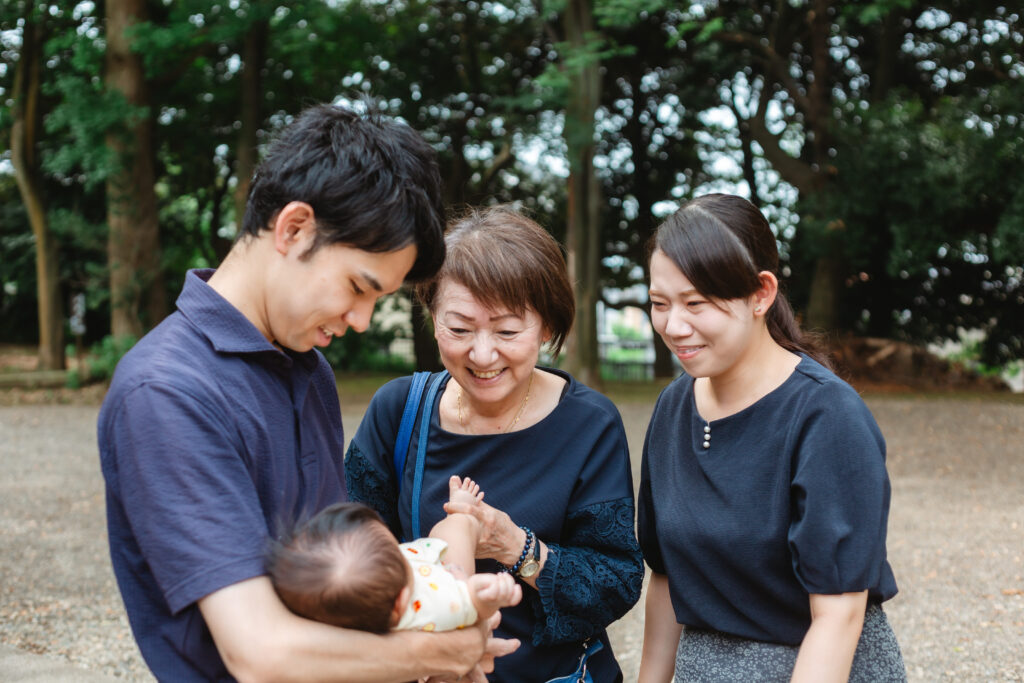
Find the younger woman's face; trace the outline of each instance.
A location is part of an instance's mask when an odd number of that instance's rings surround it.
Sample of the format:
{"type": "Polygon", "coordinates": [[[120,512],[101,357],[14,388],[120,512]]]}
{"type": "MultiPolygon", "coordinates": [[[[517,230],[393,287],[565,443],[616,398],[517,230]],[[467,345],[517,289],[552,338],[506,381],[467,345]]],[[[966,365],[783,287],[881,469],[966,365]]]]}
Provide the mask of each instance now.
{"type": "Polygon", "coordinates": [[[726,374],[738,366],[751,346],[756,330],[753,299],[713,300],[697,291],[690,281],[669,257],[660,250],[655,250],[651,259],[651,281],[650,286],[651,314],[653,326],[669,349],[674,353],[687,373],[694,377],[718,377],[726,374]]]}

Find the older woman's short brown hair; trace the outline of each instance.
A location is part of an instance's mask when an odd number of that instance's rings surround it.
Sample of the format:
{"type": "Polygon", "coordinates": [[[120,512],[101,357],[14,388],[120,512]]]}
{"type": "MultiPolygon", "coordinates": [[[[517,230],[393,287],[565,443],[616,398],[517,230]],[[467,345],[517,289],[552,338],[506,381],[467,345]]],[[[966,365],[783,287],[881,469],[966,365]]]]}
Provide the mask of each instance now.
{"type": "Polygon", "coordinates": [[[537,313],[551,336],[550,344],[553,354],[557,356],[572,326],[575,310],[573,292],[560,246],[552,236],[534,221],[507,205],[472,209],[449,224],[446,236],[446,256],[443,266],[434,278],[418,286],[416,291],[419,298],[432,313],[436,312],[436,297],[441,283],[448,279],[463,285],[484,305],[493,308],[505,307],[517,315],[523,315],[529,308],[537,313]]]}

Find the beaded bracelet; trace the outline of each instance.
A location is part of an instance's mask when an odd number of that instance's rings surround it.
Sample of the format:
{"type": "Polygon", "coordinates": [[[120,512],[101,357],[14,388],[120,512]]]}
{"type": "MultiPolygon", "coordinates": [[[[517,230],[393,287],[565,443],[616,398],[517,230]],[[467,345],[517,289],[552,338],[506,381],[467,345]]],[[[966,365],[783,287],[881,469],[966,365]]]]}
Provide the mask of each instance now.
{"type": "Polygon", "coordinates": [[[530,529],[524,526],[520,526],[526,533],[526,542],[522,552],[518,560],[512,567],[502,566],[504,572],[515,574],[523,564],[535,540],[535,535],[530,529]]]}

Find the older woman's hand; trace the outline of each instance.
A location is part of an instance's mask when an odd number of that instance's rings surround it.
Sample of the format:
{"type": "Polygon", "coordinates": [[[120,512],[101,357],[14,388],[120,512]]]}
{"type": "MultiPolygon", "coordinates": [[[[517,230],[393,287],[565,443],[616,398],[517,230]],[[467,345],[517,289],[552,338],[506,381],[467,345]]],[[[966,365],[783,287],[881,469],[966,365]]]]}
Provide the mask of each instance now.
{"type": "Polygon", "coordinates": [[[513,522],[508,514],[481,501],[471,504],[460,502],[448,502],[443,507],[448,514],[463,513],[471,515],[481,522],[476,552],[476,557],[493,559],[508,566],[515,564],[519,559],[526,542],[526,533],[513,522]]]}

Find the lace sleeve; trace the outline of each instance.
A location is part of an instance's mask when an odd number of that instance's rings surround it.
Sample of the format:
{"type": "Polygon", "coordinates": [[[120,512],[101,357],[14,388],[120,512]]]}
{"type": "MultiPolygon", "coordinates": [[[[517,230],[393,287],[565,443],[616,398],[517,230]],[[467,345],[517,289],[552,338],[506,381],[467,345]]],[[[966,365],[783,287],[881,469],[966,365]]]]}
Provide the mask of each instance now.
{"type": "Polygon", "coordinates": [[[344,460],[346,482],[350,499],[355,502],[360,502],[372,508],[379,513],[396,538],[402,537],[397,505],[397,491],[394,479],[390,472],[383,472],[360,450],[355,441],[350,444],[344,460]]]}
{"type": "Polygon", "coordinates": [[[537,580],[537,592],[529,591],[531,606],[538,620],[532,642],[537,646],[582,640],[599,632],[626,613],[639,600],[644,572],[642,558],[634,531],[634,506],[631,496],[617,500],[590,505],[570,514],[563,544],[547,543],[548,555],[543,569],[537,580]]]}

